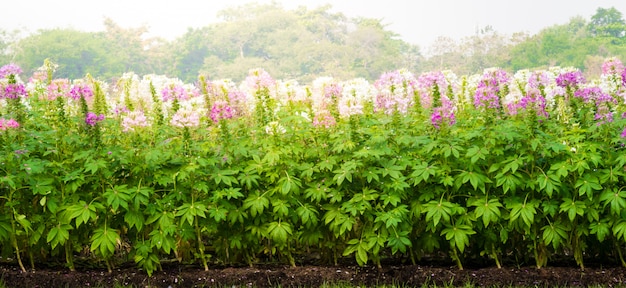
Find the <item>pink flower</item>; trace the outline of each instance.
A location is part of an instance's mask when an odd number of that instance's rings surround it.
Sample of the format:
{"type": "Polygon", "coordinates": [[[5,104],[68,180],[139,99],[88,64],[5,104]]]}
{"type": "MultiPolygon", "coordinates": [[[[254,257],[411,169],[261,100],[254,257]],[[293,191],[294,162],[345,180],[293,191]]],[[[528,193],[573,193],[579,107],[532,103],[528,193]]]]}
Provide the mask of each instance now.
{"type": "Polygon", "coordinates": [[[623,138],[626,138],[626,126],[620,136],[623,138]]]}
{"type": "Polygon", "coordinates": [[[150,125],[148,122],[146,117],[142,111],[132,111],[134,112],[129,112],[122,120],[123,133],[124,132],[135,131],[135,128],[143,127],[147,127],[150,125]]]}
{"type": "Polygon", "coordinates": [[[22,73],[22,69],[17,65],[12,63],[2,66],[0,69],[0,78],[8,78],[7,76],[13,75],[14,76],[18,75],[22,73]]]}
{"type": "Polygon", "coordinates": [[[55,79],[48,85],[47,90],[47,95],[46,99],[52,101],[59,97],[68,97],[70,94],[70,81],[67,79],[55,79]]]}
{"type": "Polygon", "coordinates": [[[4,131],[8,129],[14,129],[19,128],[20,125],[19,124],[16,120],[12,119],[8,119],[0,118],[0,131],[4,131]]]}
{"type": "Polygon", "coordinates": [[[602,73],[605,74],[619,74],[624,70],[624,66],[620,60],[617,58],[613,57],[608,59],[602,64],[602,73]]]}
{"type": "Polygon", "coordinates": [[[264,88],[270,88],[275,85],[275,81],[270,75],[270,74],[263,69],[257,68],[258,69],[253,69],[249,71],[248,75],[245,80],[246,85],[253,90],[260,90],[264,88]]]}
{"type": "Polygon", "coordinates": [[[314,127],[322,127],[329,128],[336,125],[336,121],[335,119],[328,110],[321,110],[315,114],[312,125],[313,124],[314,127]]]}
{"type": "Polygon", "coordinates": [[[441,97],[442,107],[437,107],[433,109],[433,113],[431,115],[431,122],[434,127],[439,129],[443,123],[448,126],[454,125],[456,122],[454,111],[455,111],[454,103],[445,96],[441,97]]]}
{"type": "Polygon", "coordinates": [[[211,109],[210,116],[213,122],[217,123],[222,119],[229,119],[233,117],[233,110],[228,104],[228,102],[224,101],[216,101],[213,105],[211,109]]]}
{"type": "Polygon", "coordinates": [[[182,128],[189,127],[196,127],[200,125],[200,116],[197,111],[191,110],[181,109],[176,112],[170,121],[171,125],[182,128]]]}

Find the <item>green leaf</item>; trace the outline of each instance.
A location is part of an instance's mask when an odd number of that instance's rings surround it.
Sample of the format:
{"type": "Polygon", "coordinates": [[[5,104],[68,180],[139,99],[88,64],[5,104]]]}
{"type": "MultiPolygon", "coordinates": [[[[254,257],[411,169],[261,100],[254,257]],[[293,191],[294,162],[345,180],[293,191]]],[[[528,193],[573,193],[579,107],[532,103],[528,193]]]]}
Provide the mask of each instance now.
{"type": "Polygon", "coordinates": [[[474,211],[475,217],[478,218],[482,217],[483,223],[486,228],[491,223],[497,223],[501,215],[500,208],[504,206],[501,204],[497,198],[486,199],[481,197],[469,202],[469,205],[476,207],[474,211]]]}
{"type": "Polygon", "coordinates": [[[275,221],[268,224],[267,233],[271,238],[272,240],[278,243],[286,243],[288,238],[288,236],[292,235],[292,229],[290,224],[285,222],[279,222],[275,221]]]}
{"type": "Polygon", "coordinates": [[[456,225],[454,226],[446,226],[442,231],[440,235],[445,236],[446,240],[450,241],[451,246],[456,247],[460,252],[464,251],[465,247],[469,245],[469,236],[477,233],[471,229],[472,227],[468,225],[456,225]]]}
{"type": "Polygon", "coordinates": [[[603,188],[600,184],[598,178],[589,174],[585,174],[582,178],[578,178],[575,185],[575,188],[578,188],[579,192],[579,196],[585,195],[586,194],[590,200],[593,198],[593,191],[596,190],[602,190],[603,188]]]}
{"type": "Polygon", "coordinates": [[[302,223],[303,224],[309,227],[316,226],[319,220],[318,217],[318,211],[311,205],[307,203],[307,204],[302,205],[296,209],[296,213],[299,217],[302,223]]]}
{"type": "Polygon", "coordinates": [[[226,185],[230,187],[234,184],[237,184],[237,178],[232,175],[237,175],[239,171],[237,170],[219,170],[213,174],[213,181],[214,179],[216,185],[220,185],[218,184],[223,183],[226,185]]]}
{"type": "Polygon", "coordinates": [[[589,224],[590,234],[595,234],[599,242],[603,242],[609,234],[610,232],[610,226],[607,221],[597,221],[599,222],[594,222],[589,224]]]}
{"type": "Polygon", "coordinates": [[[60,223],[55,226],[51,228],[47,235],[46,241],[51,245],[52,249],[53,249],[58,245],[64,245],[65,243],[69,238],[69,230],[73,229],[72,228],[71,225],[67,224],[60,224],[60,223]]]}
{"type": "Polygon", "coordinates": [[[123,185],[115,186],[107,189],[103,196],[106,200],[108,205],[112,207],[114,212],[118,210],[121,205],[124,209],[128,209],[128,202],[131,198],[132,191],[129,190],[125,184],[123,185]]]}
{"type": "Polygon", "coordinates": [[[560,206],[560,212],[567,212],[569,220],[573,222],[576,216],[576,215],[583,216],[585,211],[586,206],[584,202],[580,201],[573,201],[572,199],[566,198],[565,198],[560,206]]]}
{"type": "Polygon", "coordinates": [[[408,248],[412,247],[412,243],[409,237],[410,232],[408,231],[400,231],[397,233],[391,233],[391,234],[388,238],[387,247],[391,248],[392,250],[392,254],[394,254],[395,255],[398,251],[402,253],[406,253],[407,249],[408,248]]]}
{"type": "Polygon", "coordinates": [[[126,211],[124,215],[124,221],[129,225],[129,229],[135,227],[137,231],[141,231],[145,222],[145,218],[143,213],[141,211],[133,209],[129,209],[131,210],[126,211]]]}
{"type": "Polygon", "coordinates": [[[610,208],[610,213],[613,215],[620,215],[621,211],[626,207],[626,191],[621,191],[617,192],[615,188],[611,188],[604,191],[600,196],[600,200],[604,202],[604,207],[609,206],[610,208]]]}
{"type": "Polygon", "coordinates": [[[259,215],[263,213],[264,209],[265,209],[269,207],[269,201],[264,195],[260,195],[258,191],[254,193],[250,194],[248,198],[244,200],[243,206],[241,206],[245,209],[250,211],[251,216],[256,217],[256,215],[259,215]]]}
{"type": "Polygon", "coordinates": [[[542,238],[546,246],[552,244],[554,249],[558,249],[561,243],[567,241],[569,228],[564,225],[560,223],[556,222],[557,223],[552,223],[541,228],[543,232],[542,238]]]}
{"type": "Polygon", "coordinates": [[[443,219],[446,223],[450,221],[450,216],[451,216],[456,205],[450,202],[446,201],[441,201],[432,200],[424,205],[424,209],[421,213],[426,213],[426,221],[432,221],[433,226],[431,227],[436,228],[441,220],[443,219]]]}
{"type": "Polygon", "coordinates": [[[509,209],[511,210],[510,215],[510,223],[514,223],[517,219],[521,218],[524,223],[525,223],[527,227],[531,227],[532,223],[533,223],[536,212],[536,204],[531,202],[525,202],[523,203],[514,203],[510,205],[509,209]]]}
{"type": "Polygon", "coordinates": [[[91,246],[90,250],[93,252],[99,252],[104,258],[108,258],[115,252],[115,248],[118,243],[121,239],[119,234],[114,230],[106,226],[104,226],[95,230],[91,238],[91,246]]]}

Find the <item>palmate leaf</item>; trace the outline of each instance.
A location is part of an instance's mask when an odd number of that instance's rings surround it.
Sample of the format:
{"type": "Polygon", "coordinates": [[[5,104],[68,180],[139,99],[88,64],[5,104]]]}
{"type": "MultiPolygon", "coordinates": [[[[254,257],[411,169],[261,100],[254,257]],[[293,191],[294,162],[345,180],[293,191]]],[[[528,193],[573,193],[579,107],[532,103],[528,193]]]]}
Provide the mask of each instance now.
{"type": "Polygon", "coordinates": [[[396,233],[391,233],[387,240],[387,247],[391,248],[393,254],[395,255],[398,251],[402,253],[406,253],[407,249],[408,248],[412,247],[412,243],[410,239],[409,238],[410,231],[400,231],[396,233]]]}
{"type": "Polygon", "coordinates": [[[575,188],[578,188],[579,192],[579,196],[585,195],[586,194],[590,200],[593,198],[593,191],[596,190],[602,190],[602,185],[600,185],[599,180],[596,176],[593,176],[589,174],[585,174],[582,178],[577,179],[575,186],[575,188]]]}
{"type": "Polygon", "coordinates": [[[93,252],[99,252],[103,257],[107,258],[115,253],[115,248],[117,244],[120,240],[120,235],[113,229],[107,226],[103,226],[95,231],[91,238],[91,245],[90,250],[93,252]]]}
{"type": "Polygon", "coordinates": [[[552,244],[553,248],[557,249],[560,245],[562,243],[568,239],[568,234],[569,228],[562,224],[558,222],[552,223],[541,228],[543,232],[542,238],[545,244],[548,245],[552,244]]]}
{"type": "Polygon", "coordinates": [[[589,225],[590,232],[591,234],[595,234],[599,242],[603,242],[609,234],[610,232],[610,226],[607,221],[598,221],[590,224],[589,225]]]}
{"type": "Polygon", "coordinates": [[[547,173],[549,174],[540,175],[536,180],[537,185],[538,184],[540,189],[546,192],[546,194],[550,197],[552,197],[554,191],[558,191],[561,185],[561,181],[560,181],[558,176],[554,174],[551,171],[547,173]]]}
{"type": "Polygon", "coordinates": [[[475,206],[474,214],[476,218],[482,218],[484,226],[487,227],[491,223],[496,223],[500,217],[501,213],[500,208],[504,206],[501,204],[497,198],[486,199],[481,197],[470,202],[469,206],[475,206]]]}
{"type": "Polygon", "coordinates": [[[46,241],[50,244],[53,249],[58,245],[64,245],[65,243],[69,238],[69,230],[73,229],[72,228],[71,225],[67,224],[61,224],[59,223],[58,225],[51,228],[47,235],[46,241]]]}
{"type": "Polygon", "coordinates": [[[446,226],[442,231],[440,235],[445,236],[446,240],[450,241],[451,246],[456,247],[460,252],[464,251],[465,247],[469,245],[469,236],[477,233],[471,229],[473,228],[468,225],[455,225],[453,226],[446,226]]]}
{"type": "Polygon", "coordinates": [[[576,215],[583,216],[585,211],[586,207],[585,203],[581,201],[573,201],[572,199],[566,198],[565,198],[560,206],[560,212],[567,212],[570,221],[574,221],[576,215]]]}
{"type": "Polygon", "coordinates": [[[267,229],[267,235],[271,236],[272,241],[279,243],[286,243],[288,239],[289,236],[293,234],[292,229],[290,224],[285,222],[281,222],[275,221],[270,223],[269,222],[267,229]]]}
{"type": "Polygon", "coordinates": [[[436,228],[440,221],[443,219],[446,223],[450,221],[450,217],[452,214],[456,204],[446,201],[441,201],[432,200],[424,205],[424,209],[422,213],[426,212],[426,221],[432,221],[433,226],[431,227],[436,228]]]}
{"type": "Polygon", "coordinates": [[[535,214],[536,214],[536,210],[537,204],[533,202],[526,202],[522,203],[513,203],[506,206],[511,210],[510,215],[510,224],[521,218],[524,223],[527,227],[531,227],[532,223],[533,223],[535,214]]]}
{"type": "Polygon", "coordinates": [[[621,239],[626,240],[626,220],[621,219],[616,223],[614,224],[612,228],[613,234],[616,238],[618,241],[621,237],[621,239]]]}
{"type": "Polygon", "coordinates": [[[248,198],[245,199],[242,207],[247,210],[249,210],[252,217],[256,217],[256,215],[259,215],[263,213],[264,209],[268,208],[269,206],[269,200],[264,196],[266,195],[260,195],[258,191],[257,192],[250,194],[248,198]]]}
{"type": "Polygon", "coordinates": [[[619,215],[624,208],[626,208],[626,191],[621,191],[617,192],[615,188],[611,188],[613,189],[608,189],[603,192],[600,197],[600,200],[604,202],[604,207],[609,206],[610,208],[610,213],[613,215],[619,215]]]}

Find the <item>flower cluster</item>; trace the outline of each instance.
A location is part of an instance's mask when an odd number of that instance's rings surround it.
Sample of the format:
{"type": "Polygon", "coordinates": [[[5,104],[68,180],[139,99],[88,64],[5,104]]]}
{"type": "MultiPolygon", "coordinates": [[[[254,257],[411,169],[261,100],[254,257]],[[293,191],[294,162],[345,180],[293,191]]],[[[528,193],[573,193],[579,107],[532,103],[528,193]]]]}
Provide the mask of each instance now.
{"type": "Polygon", "coordinates": [[[69,79],[55,79],[51,81],[51,82],[47,87],[46,99],[52,101],[60,97],[68,97],[68,96],[70,92],[70,83],[69,79]]]}
{"type": "Polygon", "coordinates": [[[233,109],[229,106],[228,102],[221,100],[217,100],[213,105],[210,112],[210,116],[211,120],[215,123],[220,123],[218,122],[222,119],[229,119],[234,117],[233,109]]]}
{"type": "Polygon", "coordinates": [[[176,112],[172,117],[170,124],[174,126],[182,128],[189,127],[198,127],[200,124],[200,114],[196,110],[188,109],[181,109],[176,112]]]}
{"type": "Polygon", "coordinates": [[[82,96],[84,99],[88,101],[93,97],[94,93],[92,89],[88,84],[84,83],[77,83],[72,86],[72,87],[69,93],[70,97],[75,100],[80,100],[82,96]]]}
{"type": "Polygon", "coordinates": [[[248,75],[245,80],[245,85],[250,89],[255,91],[264,89],[265,88],[270,89],[276,84],[275,80],[271,77],[269,73],[262,69],[258,68],[257,69],[253,69],[249,71],[248,75]]]}
{"type": "Polygon", "coordinates": [[[22,97],[27,97],[28,94],[25,87],[22,83],[1,83],[0,81],[0,99],[18,99],[22,97]]]}
{"type": "Polygon", "coordinates": [[[567,88],[576,88],[580,85],[585,83],[587,81],[586,80],[583,75],[582,72],[577,70],[577,71],[564,72],[557,76],[556,80],[556,84],[560,87],[567,88]]]}
{"type": "Polygon", "coordinates": [[[352,115],[364,114],[364,107],[366,102],[371,100],[371,86],[364,78],[359,78],[350,81],[344,82],[342,86],[342,93],[337,104],[338,112],[341,117],[348,118],[352,115]]]}
{"type": "Polygon", "coordinates": [[[123,132],[135,131],[135,128],[143,127],[147,127],[150,126],[150,125],[145,114],[141,111],[132,111],[123,117],[122,122],[121,124],[123,128],[123,132]]]}
{"type": "Polygon", "coordinates": [[[88,112],[85,118],[85,123],[88,125],[93,127],[98,123],[104,120],[105,119],[105,115],[101,114],[98,115],[92,112],[88,112]]]}
{"type": "Polygon", "coordinates": [[[14,129],[19,128],[20,125],[19,124],[16,120],[12,119],[8,119],[0,118],[0,131],[5,131],[9,129],[14,129]]]}
{"type": "Polygon", "coordinates": [[[433,100],[440,99],[441,96],[446,94],[449,86],[444,74],[439,71],[434,72],[430,72],[424,73],[418,77],[417,82],[417,87],[419,88],[421,105],[424,108],[429,109],[433,104],[433,100]]]}
{"type": "Polygon", "coordinates": [[[479,82],[474,97],[474,105],[477,109],[484,108],[496,109],[497,110],[501,108],[500,98],[502,93],[506,96],[508,87],[509,79],[508,75],[505,70],[497,69],[493,69],[485,72],[479,82]]]}
{"type": "Polygon", "coordinates": [[[322,127],[329,128],[336,125],[336,120],[331,114],[328,110],[319,110],[315,115],[312,123],[314,127],[322,127]]]}
{"type": "Polygon", "coordinates": [[[624,67],[623,63],[619,59],[615,57],[610,57],[612,58],[609,58],[603,62],[602,67],[602,73],[605,74],[619,74],[623,72],[625,67],[624,67]]]}
{"type": "Polygon", "coordinates": [[[0,68],[0,78],[9,78],[11,75],[16,76],[22,73],[22,69],[17,65],[12,63],[10,64],[5,65],[1,67],[0,68]]]}
{"type": "Polygon", "coordinates": [[[454,103],[446,96],[442,96],[440,100],[442,105],[439,107],[435,107],[431,116],[431,123],[435,128],[440,129],[443,124],[450,126],[456,124],[455,112],[454,114],[455,108],[454,103]]]}
{"type": "Polygon", "coordinates": [[[402,70],[384,73],[373,85],[377,89],[377,93],[375,101],[375,110],[384,112],[387,114],[393,114],[395,111],[405,115],[413,104],[416,80],[412,73],[402,70]]]}

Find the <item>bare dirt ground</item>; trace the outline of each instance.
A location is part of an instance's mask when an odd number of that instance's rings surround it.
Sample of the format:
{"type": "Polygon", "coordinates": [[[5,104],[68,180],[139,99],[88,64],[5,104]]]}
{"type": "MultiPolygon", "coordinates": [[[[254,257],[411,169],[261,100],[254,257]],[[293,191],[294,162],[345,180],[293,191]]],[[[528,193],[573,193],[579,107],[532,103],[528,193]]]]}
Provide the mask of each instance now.
{"type": "Polygon", "coordinates": [[[80,269],[74,273],[65,269],[44,268],[24,273],[14,266],[5,264],[0,267],[0,275],[6,287],[112,287],[118,284],[136,287],[306,287],[318,287],[324,284],[350,284],[356,286],[369,286],[388,284],[410,287],[417,287],[427,284],[463,286],[469,283],[478,286],[501,286],[554,287],[576,286],[581,287],[600,285],[607,287],[626,286],[626,269],[616,265],[604,266],[597,263],[583,269],[570,265],[554,265],[539,269],[529,266],[504,267],[500,269],[493,267],[470,267],[460,270],[456,266],[433,265],[412,265],[387,263],[380,269],[371,266],[361,267],[354,265],[328,266],[306,265],[294,267],[283,265],[257,265],[253,267],[212,267],[208,272],[199,267],[171,264],[165,265],[163,271],[156,272],[149,278],[145,272],[133,267],[115,269],[111,274],[104,269],[80,269]]]}

